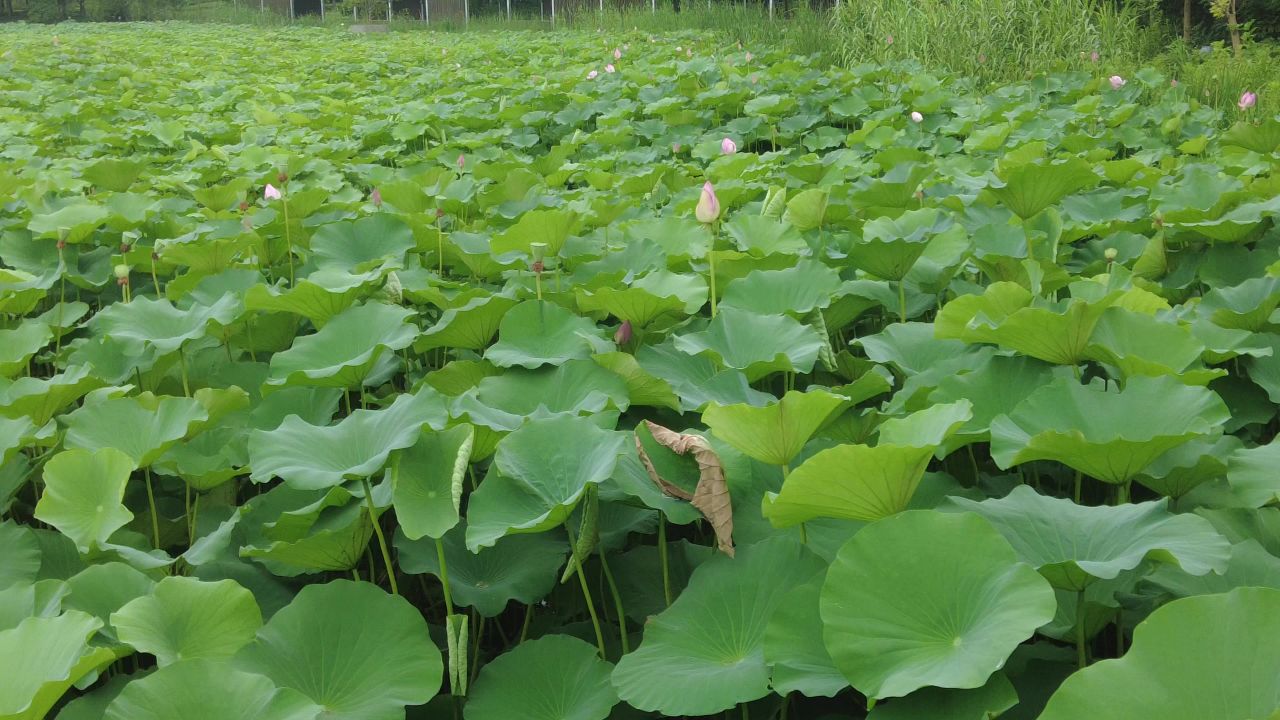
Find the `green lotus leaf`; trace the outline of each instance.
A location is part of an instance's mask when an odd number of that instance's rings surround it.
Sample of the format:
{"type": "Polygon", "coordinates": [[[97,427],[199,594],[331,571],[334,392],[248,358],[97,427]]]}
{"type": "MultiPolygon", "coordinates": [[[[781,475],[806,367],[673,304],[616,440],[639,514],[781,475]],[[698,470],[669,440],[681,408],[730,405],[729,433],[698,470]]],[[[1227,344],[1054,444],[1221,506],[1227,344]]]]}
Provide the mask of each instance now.
{"type": "Polygon", "coordinates": [[[237,670],[224,662],[208,659],[192,659],[165,666],[146,676],[130,681],[106,707],[104,720],[171,720],[175,718],[194,720],[311,720],[322,717],[323,709],[295,690],[276,687],[270,679],[262,675],[237,670]]]}
{"type": "Polygon", "coordinates": [[[1019,402],[1040,387],[1050,382],[1055,374],[1053,367],[1031,358],[1019,356],[995,356],[976,369],[965,373],[946,375],[939,380],[937,387],[929,396],[931,402],[942,403],[964,399],[971,403],[973,417],[945,444],[948,452],[971,442],[990,441],[989,427],[995,417],[1012,412],[1019,402]]]}
{"type": "Polygon", "coordinates": [[[412,394],[400,395],[383,410],[357,410],[334,425],[314,425],[292,414],[274,430],[255,430],[249,436],[249,459],[254,471],[250,478],[255,482],[264,482],[275,476],[298,489],[317,489],[331,487],[348,478],[368,477],[382,469],[392,451],[408,447],[417,442],[424,425],[436,430],[443,429],[447,420],[442,397],[429,387],[412,394]]]}
{"type": "MultiPolygon", "coordinates": [[[[244,544],[239,550],[239,556],[253,559],[276,575],[288,576],[325,571],[350,571],[363,556],[374,533],[363,492],[354,481],[352,487],[338,486],[320,490],[296,490],[286,485],[278,485],[270,491],[252,499],[243,506],[238,524],[243,528],[244,544]]],[[[391,504],[389,482],[373,486],[374,517],[379,517],[391,504]]]]}
{"type": "Polygon", "coordinates": [[[82,243],[91,237],[97,228],[101,226],[111,213],[104,207],[87,199],[77,202],[72,202],[52,212],[33,212],[27,227],[38,238],[50,238],[55,239],[64,238],[67,243],[82,243]]]}
{"type": "Polygon", "coordinates": [[[1156,588],[1161,592],[1176,598],[1223,593],[1242,587],[1266,587],[1280,590],[1280,559],[1268,552],[1257,540],[1250,539],[1231,546],[1230,558],[1225,572],[1192,575],[1175,566],[1163,565],[1157,568],[1143,580],[1143,584],[1156,588]]]}
{"type": "Polygon", "coordinates": [[[42,276],[13,269],[0,268],[0,312],[21,315],[31,312],[47,294],[47,290],[53,285],[58,273],[50,272],[42,276]]]}
{"type": "Polygon", "coordinates": [[[606,312],[622,321],[628,321],[638,328],[645,327],[664,314],[679,315],[690,315],[695,313],[707,302],[708,292],[706,281],[699,276],[673,273],[661,270],[645,274],[629,286],[618,288],[604,286],[589,291],[580,287],[576,289],[577,305],[584,312],[606,312]]]}
{"type": "Polygon", "coordinates": [[[41,567],[41,551],[37,539],[27,527],[8,521],[0,522],[0,551],[6,559],[5,563],[0,565],[0,590],[17,585],[24,585],[34,582],[41,567]]]}
{"type": "Polygon", "coordinates": [[[480,351],[486,347],[498,331],[502,318],[518,303],[514,299],[500,294],[473,298],[461,306],[445,310],[437,322],[421,334],[414,345],[415,351],[422,352],[438,347],[453,347],[480,351]]]}
{"type": "Polygon", "coordinates": [[[670,409],[677,412],[681,410],[680,399],[667,381],[647,372],[631,354],[617,351],[595,355],[593,359],[596,363],[619,376],[623,381],[627,389],[629,404],[634,405],[649,406],[670,409]]]}
{"type": "Polygon", "coordinates": [[[140,651],[154,655],[160,667],[195,658],[228,659],[251,641],[262,624],[261,613],[252,593],[231,580],[205,582],[185,577],[167,577],[160,581],[149,594],[129,602],[112,615],[110,621],[119,639],[140,651]]]}
{"type": "Polygon", "coordinates": [[[796,692],[811,697],[832,697],[848,687],[848,682],[835,666],[825,646],[819,609],[820,594],[826,573],[820,573],[789,591],[770,619],[764,637],[764,658],[772,668],[771,685],[778,694],[796,692]]]}
{"type": "Polygon", "coordinates": [[[96,187],[113,192],[124,192],[136,181],[146,167],[145,163],[129,160],[110,158],[103,158],[83,169],[83,176],[96,187]]]}
{"type": "Polygon", "coordinates": [[[746,404],[725,405],[711,404],[703,412],[703,420],[713,434],[754,459],[774,465],[786,466],[797,456],[811,437],[838,411],[847,405],[845,398],[822,390],[815,390],[810,392],[791,391],[775,404],[759,407],[746,404]]]}
{"type": "Polygon", "coordinates": [[[1003,717],[1003,713],[1019,702],[1018,694],[1013,685],[1003,673],[996,672],[981,688],[966,690],[923,688],[902,698],[878,704],[868,716],[868,720],[985,720],[996,717],[1003,717]]]}
{"type": "Polygon", "coordinates": [[[843,444],[817,452],[788,474],[779,493],[765,493],[762,512],[774,527],[785,527],[822,517],[870,521],[894,515],[907,508],[937,448],[969,419],[969,402],[962,400],[952,404],[938,405],[890,423],[887,430],[882,425],[880,443],[873,447],[860,444],[843,444]]]}
{"type": "Polygon", "coordinates": [[[1096,579],[1114,579],[1148,560],[1176,565],[1191,576],[1226,570],[1230,546],[1208,521],[1194,515],[1173,515],[1166,510],[1167,500],[1115,506],[1086,507],[1067,500],[1043,496],[1025,484],[1017,487],[1004,498],[976,502],[958,497],[951,500],[958,507],[985,517],[1009,541],[1022,561],[1037,569],[1056,588],[1080,592],[1096,579]]]}
{"type": "Polygon", "coordinates": [[[1273,119],[1265,119],[1260,122],[1251,119],[1237,121],[1221,136],[1221,141],[1224,145],[1244,148],[1263,155],[1274,153],[1280,146],[1280,121],[1273,119]]]}
{"type": "Polygon", "coordinates": [[[384,354],[408,347],[418,335],[417,327],[410,321],[414,314],[411,310],[373,302],[349,308],[333,318],[314,334],[297,338],[289,349],[272,356],[267,386],[306,385],[346,388],[359,387],[367,380],[384,354]]]}
{"type": "Polygon", "coordinates": [[[510,253],[518,253],[531,255],[533,242],[546,245],[546,255],[553,256],[558,255],[578,224],[579,219],[576,213],[557,209],[539,209],[524,213],[514,225],[492,238],[490,245],[493,256],[499,258],[510,253]]]}
{"type": "Polygon", "coordinates": [[[407,573],[441,576],[439,553],[443,554],[453,601],[457,606],[472,607],[483,617],[499,616],[512,600],[527,604],[535,603],[554,588],[570,548],[565,537],[557,533],[517,534],[501,538],[492,546],[473,553],[465,545],[466,525],[464,520],[444,535],[438,549],[436,543],[425,539],[409,540],[402,532],[398,532],[395,541],[400,567],[407,573]]]}
{"type": "Polygon", "coordinates": [[[1211,717],[1223,720],[1250,720],[1274,717],[1280,706],[1280,680],[1269,673],[1257,676],[1257,669],[1280,665],[1280,649],[1269,640],[1280,630],[1280,590],[1265,588],[1239,588],[1228,593],[1185,598],[1163,606],[1135,628],[1131,649],[1120,659],[1101,661],[1069,677],[1051,698],[1040,720],[1071,720],[1084,717],[1100,720],[1156,716],[1170,720],[1190,720],[1211,717]],[[1242,684],[1241,678],[1253,679],[1242,684]]]}
{"type": "Polygon", "coordinates": [[[1280,397],[1280,335],[1256,333],[1254,337],[1256,341],[1271,349],[1271,355],[1248,357],[1245,363],[1249,378],[1254,383],[1266,391],[1268,397],[1274,404],[1280,397]]]}
{"type": "Polygon", "coordinates": [[[99,378],[92,375],[89,366],[77,365],[49,378],[21,377],[0,391],[0,416],[12,418],[29,417],[36,427],[42,427],[61,410],[90,391],[102,387],[105,383],[99,378]]]}
{"type": "Polygon", "coordinates": [[[54,434],[55,427],[50,424],[43,427],[37,427],[28,417],[12,418],[0,417],[0,467],[6,467],[14,457],[19,457],[18,451],[30,445],[51,439],[54,434]]]}
{"type": "Polygon", "coordinates": [[[747,403],[761,405],[776,399],[770,395],[751,388],[745,374],[737,370],[721,368],[709,357],[688,354],[676,348],[673,343],[668,342],[661,345],[642,345],[635,354],[637,363],[643,370],[668,383],[676,393],[683,411],[698,411],[710,402],[725,404],[747,403]]]}
{"type": "Polygon", "coordinates": [[[771,217],[739,213],[723,224],[722,228],[727,235],[732,238],[741,250],[757,257],[761,257],[773,254],[790,255],[798,254],[807,248],[802,235],[793,225],[782,223],[771,217]]]}
{"type": "Polygon", "coordinates": [[[1036,162],[1015,165],[1001,174],[1003,187],[993,187],[989,190],[995,197],[1023,220],[1027,220],[1070,195],[1098,184],[1101,178],[1087,161],[1077,156],[1060,162],[1036,162]]]}
{"type": "Polygon", "coordinates": [[[1108,392],[1099,381],[1087,385],[1061,378],[1033,392],[1008,415],[999,416],[991,422],[991,455],[999,467],[1006,468],[1033,460],[1056,460],[1100,481],[1116,484],[1127,483],[1147,468],[1161,454],[1197,437],[1214,434],[1230,415],[1220,397],[1205,388],[1183,385],[1169,377],[1150,378],[1141,376],[1131,378],[1123,392],[1108,392]]]}
{"type": "Polygon", "coordinates": [[[465,393],[454,403],[454,416],[465,416],[477,424],[501,430],[515,430],[529,418],[541,418],[564,414],[582,415],[599,413],[611,409],[626,410],[630,402],[626,385],[619,377],[589,360],[569,360],[562,365],[531,370],[512,368],[499,375],[482,379],[473,391],[465,393]]]}
{"type": "Polygon", "coordinates": [[[809,230],[821,227],[826,213],[829,200],[830,188],[809,188],[796,194],[787,201],[782,221],[802,231],[809,230]]]}
{"type": "Polygon", "coordinates": [[[1227,458],[1227,479],[1233,494],[1238,500],[1237,504],[1242,504],[1246,507],[1262,507],[1275,503],[1280,497],[1280,486],[1275,469],[1280,461],[1280,443],[1274,439],[1269,444],[1255,447],[1238,449],[1227,458]]]}
{"type": "Polygon", "coordinates": [[[403,267],[406,253],[416,247],[412,229],[400,218],[389,213],[379,213],[351,221],[345,221],[327,224],[318,228],[312,237],[310,243],[317,267],[322,270],[339,271],[357,275],[378,269],[403,267]]]}
{"type": "Polygon", "coordinates": [[[287,312],[307,318],[317,328],[323,328],[328,321],[350,307],[363,295],[368,293],[371,285],[380,279],[380,273],[351,274],[334,270],[319,270],[300,280],[290,287],[273,286],[257,283],[248,288],[243,295],[246,310],[257,310],[269,312],[287,312]]]}
{"type": "Polygon", "coordinates": [[[710,715],[769,694],[770,671],[763,651],[766,629],[773,614],[787,598],[789,591],[821,571],[822,561],[789,538],[778,537],[740,548],[735,558],[718,554],[697,568],[685,589],[666,610],[647,621],[641,646],[621,658],[613,674],[613,683],[623,701],[638,709],[673,716],[710,715]]]}
{"type": "Polygon", "coordinates": [[[705,257],[711,246],[712,237],[705,226],[688,216],[668,216],[664,217],[639,220],[628,223],[624,231],[627,238],[635,244],[642,245],[647,241],[658,245],[668,258],[673,260],[705,257]]]}
{"type": "Polygon", "coordinates": [[[1126,379],[1135,375],[1158,376],[1165,375],[1172,376],[1187,384],[1204,385],[1215,378],[1227,375],[1225,370],[1204,368],[1200,360],[1206,349],[1194,336],[1189,327],[1113,306],[1103,313],[1090,338],[1084,357],[1115,366],[1126,379]]]}
{"type": "Polygon", "coordinates": [[[849,260],[854,266],[878,278],[888,280],[901,281],[910,271],[936,234],[950,225],[950,220],[936,209],[925,208],[916,210],[910,210],[897,217],[881,217],[868,221],[863,227],[862,237],[848,248],[849,260]]]}
{"type": "Polygon", "coordinates": [[[510,434],[499,443],[491,471],[469,499],[466,545],[474,553],[510,533],[540,532],[564,523],[589,484],[597,484],[612,476],[624,443],[624,436],[600,428],[589,419],[575,416],[558,416],[553,418],[532,420],[510,434]]]}
{"type": "Polygon", "coordinates": [[[533,300],[521,303],[508,311],[499,323],[499,340],[485,351],[485,358],[499,367],[520,366],[531,370],[547,364],[560,365],[570,360],[588,358],[593,352],[603,352],[612,349],[611,344],[604,340],[603,333],[594,323],[554,303],[533,300]]]}
{"type": "Polygon", "coordinates": [[[44,469],[45,488],[34,512],[38,519],[51,525],[73,541],[79,550],[86,553],[104,546],[113,533],[131,521],[134,515],[123,504],[125,489],[135,464],[129,456],[111,447],[105,447],[94,451],[75,449],[60,452],[48,461],[44,469]]]}
{"type": "Polygon", "coordinates": [[[825,341],[814,329],[784,315],[762,315],[729,307],[721,310],[704,331],[675,336],[675,346],[678,350],[693,355],[703,354],[724,367],[743,371],[751,382],[777,371],[810,372],[825,341]]]}
{"type": "Polygon", "coordinates": [[[108,337],[131,347],[152,347],[160,355],[178,351],[184,344],[204,337],[210,329],[226,326],[236,320],[240,311],[238,299],[227,293],[211,306],[195,305],[186,309],[179,309],[167,300],[140,296],[127,303],[113,303],[94,316],[89,323],[95,334],[108,337]]]}
{"type": "Polygon", "coordinates": [[[523,643],[484,666],[469,695],[464,716],[467,720],[606,720],[619,699],[608,681],[614,665],[599,658],[594,647],[576,638],[565,635],[550,635],[523,643]]]}
{"type": "Polygon", "coordinates": [[[53,339],[52,329],[46,324],[27,320],[12,329],[0,329],[0,378],[11,378],[23,373],[27,370],[30,359],[53,339]]]}
{"type": "Polygon", "coordinates": [[[116,659],[116,655],[111,649],[90,645],[89,640],[102,625],[102,621],[83,612],[73,610],[54,617],[29,617],[11,629],[0,631],[0,717],[22,720],[37,720],[44,717],[72,685],[116,659]]]}
{"type": "Polygon", "coordinates": [[[754,270],[742,278],[734,280],[726,286],[719,304],[719,308],[734,307],[746,311],[764,314],[789,314],[797,316],[806,315],[816,309],[828,307],[842,284],[836,271],[818,262],[805,259],[788,269],[778,270],[754,270]]]}
{"type": "Polygon", "coordinates": [[[1201,484],[1227,476],[1229,459],[1242,447],[1240,439],[1230,435],[1226,435],[1213,439],[1194,439],[1170,450],[1157,458],[1136,478],[1137,482],[1161,494],[1177,500],[1201,484]]]}
{"type": "Polygon", "coordinates": [[[1019,644],[1054,617],[1057,601],[1049,584],[1030,567],[1018,561],[1014,550],[984,518],[968,514],[955,515],[926,510],[908,512],[879,521],[861,530],[840,549],[827,574],[820,605],[826,644],[836,665],[856,689],[871,698],[901,697],[925,687],[969,689],[982,687],[1019,644]]]}
{"type": "Polygon", "coordinates": [[[190,434],[199,424],[208,420],[208,411],[197,399],[144,394],[101,400],[89,403],[62,418],[67,430],[63,443],[69,449],[81,448],[88,450],[114,448],[128,456],[137,467],[148,467],[172,446],[190,434]]]}
{"type": "Polygon", "coordinates": [[[101,619],[105,625],[99,632],[113,641],[120,641],[116,629],[110,622],[112,614],[134,599],[150,594],[156,582],[134,567],[121,562],[108,563],[91,565],[68,579],[65,584],[67,594],[62,599],[62,608],[82,611],[101,619]]]}
{"type": "Polygon", "coordinates": [[[203,492],[211,490],[244,473],[248,463],[247,441],[249,413],[239,413],[231,417],[222,419],[215,427],[206,429],[189,440],[173,446],[151,466],[156,472],[181,478],[193,489],[203,492]]]}
{"type": "Polygon", "coordinates": [[[972,350],[961,341],[936,337],[934,324],[909,322],[892,324],[878,333],[860,338],[855,341],[871,361],[883,364],[891,363],[908,375],[923,374],[960,356],[972,354],[972,350]]]}
{"type": "Polygon", "coordinates": [[[1211,289],[1203,298],[1200,309],[1217,325],[1224,328],[1261,332],[1272,324],[1271,316],[1280,305],[1280,277],[1248,278],[1236,286],[1211,289]]]}
{"type": "Polygon", "coordinates": [[[323,708],[323,717],[339,720],[381,720],[403,716],[405,706],[423,704],[437,693],[444,674],[440,651],[430,642],[427,624],[418,611],[403,598],[388,594],[370,583],[337,580],[326,584],[305,586],[288,606],[276,613],[258,633],[256,641],[242,649],[235,659],[237,668],[267,676],[279,687],[295,689],[323,708]]]}
{"type": "Polygon", "coordinates": [[[460,425],[438,432],[423,433],[416,443],[396,453],[392,460],[393,503],[401,530],[409,540],[417,540],[425,536],[439,538],[458,523],[464,476],[468,469],[475,433],[469,425],[460,425]]]}

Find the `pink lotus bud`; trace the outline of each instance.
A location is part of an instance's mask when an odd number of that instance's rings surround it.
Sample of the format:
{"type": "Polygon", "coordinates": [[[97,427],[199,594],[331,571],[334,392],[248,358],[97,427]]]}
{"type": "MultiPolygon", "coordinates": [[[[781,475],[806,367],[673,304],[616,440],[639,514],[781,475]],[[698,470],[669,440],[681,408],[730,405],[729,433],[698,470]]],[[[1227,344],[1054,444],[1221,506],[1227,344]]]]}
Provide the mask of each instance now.
{"type": "Polygon", "coordinates": [[[1100,58],[1099,52],[1095,50],[1091,52],[1090,57],[1090,61],[1093,63],[1097,63],[1100,58]]]}
{"type": "Polygon", "coordinates": [[[464,169],[465,163],[465,155],[460,153],[456,161],[456,164],[459,170],[464,169]]]}
{"type": "Polygon", "coordinates": [[[712,184],[708,181],[703,186],[700,197],[695,209],[695,215],[698,221],[705,223],[711,223],[718,219],[720,215],[720,205],[712,184]]]}
{"type": "Polygon", "coordinates": [[[1250,91],[1246,91],[1242,95],[1238,103],[1238,107],[1242,110],[1246,110],[1252,108],[1256,105],[1257,97],[1256,93],[1250,91]]]}
{"type": "Polygon", "coordinates": [[[598,75],[598,71],[594,69],[587,74],[587,79],[591,80],[596,78],[598,75]]]}
{"type": "Polygon", "coordinates": [[[249,207],[248,202],[242,200],[239,204],[238,209],[243,213],[247,211],[249,207]]]}
{"type": "Polygon", "coordinates": [[[732,139],[725,137],[721,143],[721,148],[722,154],[728,155],[736,153],[738,149],[737,144],[732,139]]]}
{"type": "Polygon", "coordinates": [[[910,114],[910,118],[912,122],[917,123],[921,123],[924,119],[922,114],[917,111],[912,111],[910,114]]]}
{"type": "Polygon", "coordinates": [[[676,142],[672,144],[672,150],[673,154],[678,154],[681,150],[682,146],[680,142],[676,142]]]}
{"type": "Polygon", "coordinates": [[[754,56],[753,55],[749,50],[745,55],[745,59],[747,63],[753,62],[752,61],[754,56]]]}
{"type": "Polygon", "coordinates": [[[1124,86],[1126,83],[1125,79],[1118,75],[1114,75],[1109,78],[1110,85],[1113,89],[1117,90],[1124,86]]]}
{"type": "Polygon", "coordinates": [[[886,45],[892,45],[894,41],[894,38],[892,34],[891,34],[887,36],[886,41],[886,45]]]}
{"type": "Polygon", "coordinates": [[[380,208],[383,203],[383,199],[379,189],[375,187],[372,190],[370,194],[370,202],[376,207],[380,208]]]}
{"type": "Polygon", "coordinates": [[[264,190],[264,198],[267,200],[278,200],[282,198],[280,191],[272,185],[268,183],[264,190]]]}
{"type": "Polygon", "coordinates": [[[1170,81],[1170,85],[1172,88],[1176,88],[1180,85],[1179,84],[1177,79],[1173,79],[1170,81]]]}
{"type": "Polygon", "coordinates": [[[624,321],[619,327],[614,336],[614,340],[617,345],[625,345],[631,341],[633,334],[633,329],[630,321],[624,321]]]}
{"type": "Polygon", "coordinates": [[[615,48],[613,52],[613,56],[615,60],[620,60],[622,54],[621,49],[615,48]]]}
{"type": "Polygon", "coordinates": [[[605,69],[606,73],[613,73],[616,71],[615,66],[611,64],[606,64],[605,69]]]}

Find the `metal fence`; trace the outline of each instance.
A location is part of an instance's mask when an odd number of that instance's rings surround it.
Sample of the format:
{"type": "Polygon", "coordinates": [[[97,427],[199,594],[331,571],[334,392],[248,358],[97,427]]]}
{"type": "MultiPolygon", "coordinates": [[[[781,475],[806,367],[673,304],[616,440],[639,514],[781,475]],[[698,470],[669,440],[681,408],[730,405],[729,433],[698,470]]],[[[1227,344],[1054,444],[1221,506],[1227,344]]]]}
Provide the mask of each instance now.
{"type": "MultiPolygon", "coordinates": [[[[611,10],[640,10],[647,8],[653,11],[672,7],[674,0],[386,0],[386,15],[352,18],[368,22],[380,22],[394,17],[406,17],[429,23],[465,24],[478,15],[512,18],[513,14],[522,17],[529,17],[535,9],[542,20],[553,23],[566,20],[578,14],[611,10]]],[[[259,0],[261,11],[269,10],[293,18],[310,15],[324,17],[326,13],[338,12],[334,0],[319,0],[259,0]]],[[[776,0],[776,8],[780,12],[794,3],[809,4],[813,7],[828,7],[839,4],[842,0],[776,0]]],[[[775,11],[775,0],[754,0],[767,9],[771,18],[775,11]]],[[[704,0],[675,0],[683,4],[692,4],[704,0]]]]}

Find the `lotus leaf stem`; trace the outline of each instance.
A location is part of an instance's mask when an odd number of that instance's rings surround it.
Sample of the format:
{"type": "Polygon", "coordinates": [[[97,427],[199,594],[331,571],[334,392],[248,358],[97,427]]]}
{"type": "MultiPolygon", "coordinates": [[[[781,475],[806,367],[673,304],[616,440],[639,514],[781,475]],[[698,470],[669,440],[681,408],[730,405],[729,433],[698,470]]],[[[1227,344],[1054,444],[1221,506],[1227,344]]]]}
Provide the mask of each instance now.
{"type": "Polygon", "coordinates": [[[1088,665],[1085,637],[1085,598],[1084,591],[1082,590],[1077,592],[1076,615],[1076,642],[1078,667],[1082,669],[1088,665]]]}
{"type": "Polygon", "coordinates": [[[668,555],[668,550],[666,536],[666,519],[664,514],[660,512],[659,515],[658,538],[658,545],[665,602],[668,607],[672,604],[672,599],[668,555]]]}
{"type": "MultiPolygon", "coordinates": [[[[606,657],[605,645],[599,619],[581,563],[577,562],[575,568],[594,631],[600,656],[602,658],[606,657]]],[[[564,526],[569,538],[570,548],[577,547],[573,531],[566,520],[564,526]]],[[[570,562],[575,562],[571,557],[570,562]]]]}
{"type": "Polygon", "coordinates": [[[362,477],[362,480],[369,517],[376,535],[381,553],[388,575],[389,582],[392,594],[398,595],[398,587],[392,562],[384,534],[380,525],[372,497],[372,489],[367,477],[362,477]]]}
{"type": "Polygon", "coordinates": [[[158,550],[161,547],[157,508],[154,495],[150,468],[148,465],[144,470],[145,485],[150,509],[153,535],[153,544],[158,550]]]}
{"type": "Polygon", "coordinates": [[[621,648],[624,655],[630,652],[629,642],[623,600],[607,562],[605,550],[601,548],[599,556],[604,576],[613,599],[618,619],[621,648]]]}
{"type": "Polygon", "coordinates": [[[440,577],[446,610],[448,616],[452,616],[454,612],[449,582],[443,543],[440,538],[436,538],[435,543],[440,570],[440,577]]]}

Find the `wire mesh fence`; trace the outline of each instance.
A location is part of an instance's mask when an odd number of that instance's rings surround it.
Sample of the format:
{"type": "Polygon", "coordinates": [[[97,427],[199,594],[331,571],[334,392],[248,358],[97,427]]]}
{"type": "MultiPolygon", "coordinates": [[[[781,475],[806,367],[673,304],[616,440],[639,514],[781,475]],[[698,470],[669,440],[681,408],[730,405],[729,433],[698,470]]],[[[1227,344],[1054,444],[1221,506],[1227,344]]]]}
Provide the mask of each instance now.
{"type": "MultiPolygon", "coordinates": [[[[393,18],[421,21],[430,24],[464,25],[477,18],[539,20],[553,25],[572,22],[592,13],[681,11],[683,5],[687,9],[711,0],[387,0],[385,12],[380,2],[362,3],[366,10],[354,12],[335,0],[257,0],[260,11],[277,13],[292,18],[330,15],[336,13],[350,14],[354,20],[369,23],[388,21],[393,18]]],[[[752,6],[767,11],[771,18],[776,12],[785,13],[797,5],[805,5],[811,9],[830,8],[843,0],[741,0],[733,5],[752,6]]]]}

